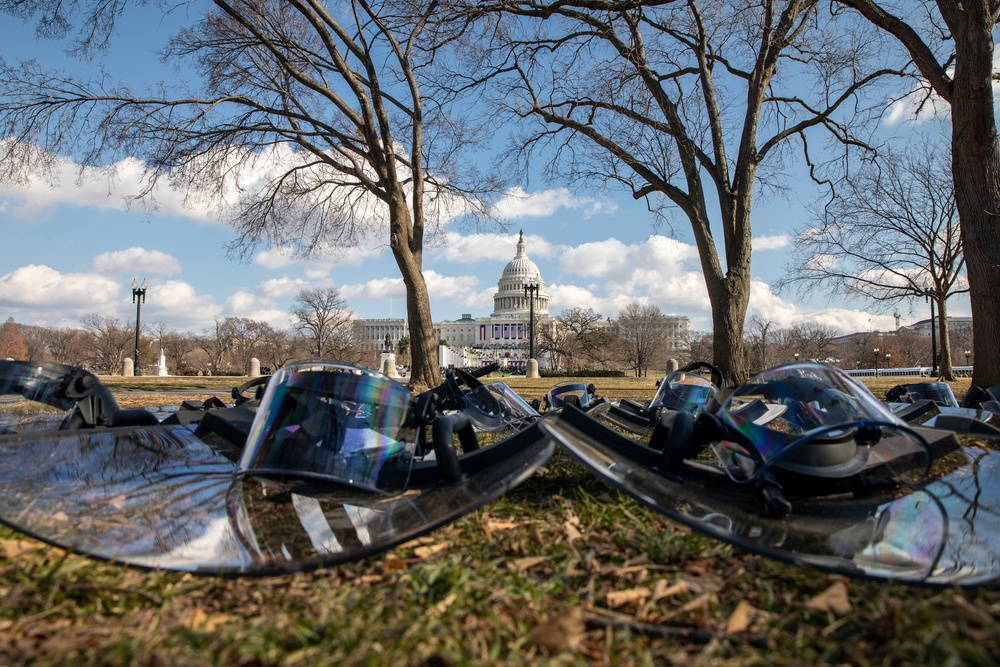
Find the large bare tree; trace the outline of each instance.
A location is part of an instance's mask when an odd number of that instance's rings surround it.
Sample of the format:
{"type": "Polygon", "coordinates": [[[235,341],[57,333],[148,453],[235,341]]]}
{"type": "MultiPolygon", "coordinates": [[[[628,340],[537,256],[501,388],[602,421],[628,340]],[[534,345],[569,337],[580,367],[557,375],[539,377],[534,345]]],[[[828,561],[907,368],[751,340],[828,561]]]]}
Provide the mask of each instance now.
{"type": "Polygon", "coordinates": [[[956,202],[962,226],[962,240],[968,275],[977,355],[972,384],[983,386],[1000,382],[1000,292],[1000,191],[1000,152],[994,106],[994,30],[1000,18],[1000,0],[914,0],[905,11],[895,4],[870,0],[835,0],[856,10],[877,27],[896,38],[907,51],[922,74],[927,94],[934,93],[950,105],[952,124],[952,169],[956,202]]]}
{"type": "MultiPolygon", "coordinates": [[[[328,3],[317,0],[212,0],[202,16],[172,36],[163,52],[165,60],[201,79],[186,82],[190,90],[161,86],[140,92],[99,79],[83,81],[44,71],[35,62],[0,63],[0,118],[8,138],[2,145],[0,178],[16,181],[68,154],[88,166],[105,166],[128,156],[144,161],[149,192],[158,180],[167,179],[206,201],[222,201],[236,191],[239,195],[220,211],[240,234],[234,250],[244,257],[261,242],[293,247],[305,256],[327,247],[349,248],[362,241],[376,239],[389,246],[405,284],[412,357],[411,385],[433,386],[439,378],[428,291],[422,273],[425,230],[434,220],[428,203],[445,191],[457,194],[473,172],[462,170],[451,131],[462,128],[462,123],[432,123],[442,110],[424,102],[411,57],[435,3],[402,3],[415,14],[391,15],[385,1],[356,0],[328,3]],[[429,137],[432,124],[443,132],[429,137]]],[[[0,10],[35,20],[42,36],[70,37],[73,55],[97,56],[130,4],[151,4],[138,0],[0,0],[0,10]]],[[[465,206],[476,208],[476,198],[464,197],[465,206]]]]}
{"type": "Polygon", "coordinates": [[[349,308],[337,289],[331,288],[301,289],[291,309],[295,322],[294,326],[309,342],[310,354],[319,359],[352,362],[360,360],[362,346],[355,336],[354,313],[349,308]]]}
{"type": "Polygon", "coordinates": [[[730,382],[747,378],[743,338],[751,275],[751,209],[756,189],[781,186],[768,171],[781,169],[792,138],[805,143],[812,129],[824,129],[843,141],[856,141],[849,129],[853,114],[867,109],[858,92],[887,71],[867,66],[877,47],[870,34],[861,38],[842,21],[832,30],[830,14],[817,11],[819,0],[764,0],[750,4],[736,0],[635,0],[524,0],[520,1],[449,3],[477,21],[462,34],[475,58],[451,75],[456,91],[491,81],[497,105],[511,117],[529,121],[515,145],[515,156],[527,162],[542,150],[548,151],[547,171],[579,184],[625,188],[657,212],[679,212],[687,219],[697,247],[712,308],[715,362],[730,382]]]}
{"type": "Polygon", "coordinates": [[[647,376],[649,368],[657,357],[662,355],[667,337],[665,318],[659,307],[654,304],[633,301],[626,304],[619,312],[615,323],[621,346],[621,353],[625,361],[638,377],[647,376]]]}
{"type": "Polygon", "coordinates": [[[129,322],[122,324],[118,318],[90,312],[81,317],[81,324],[86,333],[89,345],[87,360],[97,371],[113,375],[121,374],[124,360],[133,349],[135,328],[133,323],[129,322]]]}
{"type": "Polygon", "coordinates": [[[605,325],[605,318],[591,308],[576,307],[562,312],[549,327],[540,331],[541,347],[568,370],[607,368],[614,357],[614,334],[611,327],[605,325]]]}
{"type": "Polygon", "coordinates": [[[747,319],[744,335],[747,354],[751,371],[759,372],[775,365],[773,357],[768,354],[769,345],[773,343],[775,331],[778,327],[776,321],[772,318],[759,313],[753,313],[747,319]]]}
{"type": "Polygon", "coordinates": [[[927,142],[906,152],[887,150],[844,178],[832,199],[812,223],[797,232],[793,258],[786,276],[778,285],[796,285],[804,291],[824,290],[861,298],[885,306],[907,299],[926,297],[932,299],[938,308],[938,338],[941,342],[940,373],[949,380],[953,379],[947,320],[947,299],[953,295],[968,292],[959,221],[947,148],[927,142]]]}

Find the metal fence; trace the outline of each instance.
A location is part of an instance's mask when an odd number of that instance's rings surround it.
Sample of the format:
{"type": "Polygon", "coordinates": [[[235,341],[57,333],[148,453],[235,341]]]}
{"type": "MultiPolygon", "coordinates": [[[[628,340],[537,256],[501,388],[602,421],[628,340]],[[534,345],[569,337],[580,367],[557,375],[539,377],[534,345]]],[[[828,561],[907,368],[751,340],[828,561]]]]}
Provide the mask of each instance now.
{"type": "MultiPolygon", "coordinates": [[[[928,366],[922,367],[896,368],[881,368],[849,369],[844,372],[853,377],[932,377],[932,367],[928,366]]],[[[958,377],[972,377],[973,366],[953,366],[953,372],[958,377]]]]}

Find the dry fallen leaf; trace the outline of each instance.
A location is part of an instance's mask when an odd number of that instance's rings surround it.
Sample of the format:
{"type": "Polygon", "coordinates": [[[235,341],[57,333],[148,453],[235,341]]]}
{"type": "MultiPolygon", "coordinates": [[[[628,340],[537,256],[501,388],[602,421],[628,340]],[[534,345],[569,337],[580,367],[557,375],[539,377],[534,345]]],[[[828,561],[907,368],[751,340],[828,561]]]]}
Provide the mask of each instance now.
{"type": "Polygon", "coordinates": [[[422,536],[409,541],[399,546],[400,549],[413,549],[419,546],[434,544],[438,539],[434,536],[422,536]]]}
{"type": "Polygon", "coordinates": [[[586,627],[582,610],[578,607],[570,607],[559,614],[543,622],[531,630],[526,641],[545,648],[551,652],[558,652],[564,650],[573,650],[578,647],[583,637],[586,627]]]}
{"type": "Polygon", "coordinates": [[[426,546],[420,546],[413,549],[414,556],[418,558],[425,558],[442,551],[446,549],[450,546],[450,542],[442,542],[426,546]]]}
{"type": "Polygon", "coordinates": [[[711,601],[715,599],[715,592],[708,592],[700,595],[683,605],[679,610],[680,612],[684,613],[707,606],[711,601]]]}
{"type": "Polygon", "coordinates": [[[582,537],[582,534],[577,527],[578,521],[575,523],[568,520],[564,523],[564,528],[567,538],[567,542],[571,545],[582,537]]]}
{"type": "Polygon", "coordinates": [[[519,572],[523,572],[548,560],[546,557],[523,557],[506,562],[508,569],[519,572]]]}
{"type": "Polygon", "coordinates": [[[0,540],[0,552],[6,559],[13,559],[23,554],[34,551],[40,548],[39,543],[29,540],[0,540]]]}
{"type": "Polygon", "coordinates": [[[628,604],[637,603],[642,603],[652,595],[652,591],[647,587],[639,587],[620,591],[608,592],[605,597],[608,606],[615,608],[628,604]]]}
{"type": "Polygon", "coordinates": [[[516,528],[520,525],[518,522],[507,520],[487,520],[483,527],[490,531],[497,531],[510,530],[516,528]]]}
{"type": "Polygon", "coordinates": [[[665,598],[681,595],[688,592],[691,588],[690,584],[686,581],[682,580],[670,585],[666,579],[656,580],[654,586],[652,600],[653,603],[665,598]]]}
{"type": "Polygon", "coordinates": [[[841,581],[834,584],[806,603],[806,608],[811,611],[824,612],[831,612],[838,616],[844,616],[852,612],[852,607],[848,598],[848,591],[845,583],[841,581]]]}
{"type": "Polygon", "coordinates": [[[393,571],[397,571],[406,570],[408,566],[405,560],[399,558],[394,556],[386,557],[386,561],[383,567],[383,572],[386,573],[393,571]]]}
{"type": "Polygon", "coordinates": [[[704,575],[711,574],[717,566],[717,558],[713,557],[704,558],[688,563],[685,568],[688,572],[700,575],[704,575]]]}
{"type": "Polygon", "coordinates": [[[745,600],[742,600],[727,620],[725,630],[726,634],[733,634],[743,632],[747,630],[756,614],[757,610],[745,600]]]}
{"type": "Polygon", "coordinates": [[[457,594],[451,593],[435,605],[435,609],[439,614],[445,612],[457,599],[457,594]]]}
{"type": "Polygon", "coordinates": [[[206,614],[200,606],[196,606],[182,622],[183,627],[192,630],[196,630],[208,632],[213,632],[220,626],[231,620],[229,616],[221,614],[214,614],[210,615],[206,614]]]}

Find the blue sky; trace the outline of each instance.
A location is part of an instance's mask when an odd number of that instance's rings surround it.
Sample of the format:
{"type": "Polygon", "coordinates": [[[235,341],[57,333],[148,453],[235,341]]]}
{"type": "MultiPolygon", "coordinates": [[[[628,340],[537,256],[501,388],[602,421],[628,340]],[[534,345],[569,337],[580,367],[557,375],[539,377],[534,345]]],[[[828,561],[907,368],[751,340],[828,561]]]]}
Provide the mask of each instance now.
{"type": "MultiPolygon", "coordinates": [[[[305,262],[292,260],[277,249],[264,249],[244,264],[227,258],[226,245],[234,239],[233,231],[202,209],[186,206],[180,194],[161,188],[157,193],[158,210],[129,209],[122,198],[135,191],[141,165],[127,162],[119,165],[117,179],[89,172],[80,177],[75,164],[67,160],[55,185],[36,180],[27,186],[0,185],[0,227],[5,248],[0,257],[0,319],[49,326],[78,326],[81,316],[88,313],[116,316],[124,322],[136,316],[129,286],[133,278],[150,283],[141,319],[146,323],[163,322],[175,330],[202,332],[223,316],[251,317],[282,327],[289,324],[289,306],[302,288],[335,286],[360,317],[404,317],[404,289],[389,251],[376,245],[305,262]]],[[[423,262],[435,320],[488,315],[501,269],[514,254],[518,231],[524,229],[529,257],[539,266],[549,294],[552,314],[577,306],[590,307],[610,317],[632,299],[649,300],[667,313],[689,316],[694,331],[711,330],[710,309],[697,255],[685,220],[678,219],[672,239],[666,229],[654,235],[651,217],[643,204],[619,193],[574,192],[562,184],[535,180],[530,190],[513,190],[497,207],[505,227],[473,231],[452,220],[431,240],[423,262]]],[[[891,313],[867,312],[862,304],[829,300],[823,293],[807,299],[791,294],[776,296],[767,285],[782,275],[792,230],[806,220],[815,193],[808,179],[793,175],[789,198],[756,201],[751,311],[762,311],[784,326],[811,321],[834,325],[844,332],[893,328],[891,313]]],[[[158,67],[138,18],[116,42],[109,65],[115,74],[140,79],[158,67]]],[[[34,41],[30,28],[0,16],[4,39],[0,54],[10,61],[36,56],[46,65],[77,68],[53,43],[34,41]]],[[[898,307],[904,324],[929,317],[923,302],[898,307]]],[[[950,300],[951,315],[968,315],[967,299],[950,300]]],[[[163,31],[172,27],[147,12],[142,18],[163,31]]]]}

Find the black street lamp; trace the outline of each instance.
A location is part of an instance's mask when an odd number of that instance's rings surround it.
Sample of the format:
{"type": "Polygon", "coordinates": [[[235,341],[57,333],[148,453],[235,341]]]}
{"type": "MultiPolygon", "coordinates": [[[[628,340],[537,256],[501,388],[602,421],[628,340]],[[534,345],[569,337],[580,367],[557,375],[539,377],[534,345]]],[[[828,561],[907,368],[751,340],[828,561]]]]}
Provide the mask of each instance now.
{"type": "Polygon", "coordinates": [[[529,299],[529,360],[535,358],[534,337],[534,304],[539,288],[539,284],[532,282],[524,282],[524,291],[525,297],[529,299]]]}
{"type": "Polygon", "coordinates": [[[885,367],[887,370],[890,366],[891,357],[891,353],[886,353],[885,356],[885,367]]]}
{"type": "Polygon", "coordinates": [[[931,297],[930,290],[931,285],[928,279],[925,278],[922,285],[925,291],[925,300],[929,302],[930,306],[931,345],[932,347],[932,376],[937,376],[937,354],[936,335],[934,299],[931,297]]]}
{"type": "Polygon", "coordinates": [[[875,348],[873,349],[875,360],[875,377],[878,377],[878,370],[879,352],[880,352],[879,348],[875,348]]]}
{"type": "Polygon", "coordinates": [[[964,352],[966,359],[966,366],[970,365],[970,361],[971,351],[967,349],[964,352]]]}
{"type": "Polygon", "coordinates": [[[797,352],[795,353],[794,354],[794,359],[796,363],[799,361],[800,354],[797,352]]]}
{"type": "Polygon", "coordinates": [[[147,281],[144,279],[141,285],[137,285],[137,281],[133,279],[131,286],[133,298],[133,303],[135,303],[137,308],[134,353],[134,369],[133,374],[137,376],[141,375],[140,354],[139,345],[141,304],[144,303],[147,289],[147,281]]]}

